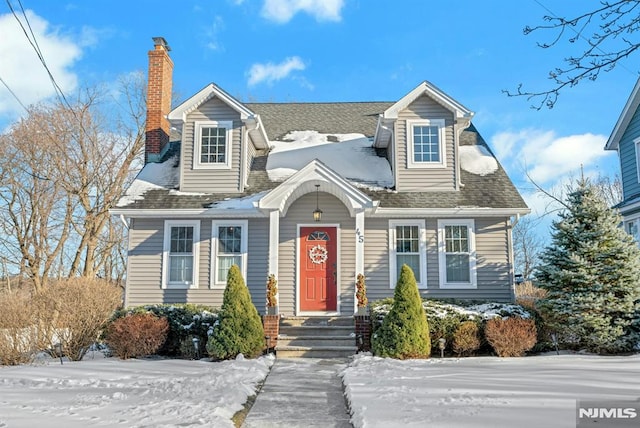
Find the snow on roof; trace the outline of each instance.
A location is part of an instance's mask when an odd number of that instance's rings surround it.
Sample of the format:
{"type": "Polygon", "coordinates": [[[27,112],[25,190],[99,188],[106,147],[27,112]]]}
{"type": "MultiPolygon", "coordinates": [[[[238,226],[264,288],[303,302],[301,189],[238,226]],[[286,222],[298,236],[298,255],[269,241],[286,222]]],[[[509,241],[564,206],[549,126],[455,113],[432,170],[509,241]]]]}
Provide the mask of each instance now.
{"type": "Polygon", "coordinates": [[[272,148],[269,154],[266,167],[269,178],[273,181],[283,181],[301,169],[310,162],[317,159],[348,180],[363,184],[384,187],[393,187],[393,176],[387,159],[377,156],[370,140],[362,134],[323,134],[316,131],[292,131],[284,137],[282,141],[269,141],[272,148]]]}
{"type": "Polygon", "coordinates": [[[265,195],[270,192],[268,191],[258,193],[240,198],[228,198],[224,200],[213,203],[208,207],[218,209],[251,209],[256,207],[259,200],[265,195]]]}
{"type": "Polygon", "coordinates": [[[482,176],[484,176],[496,172],[498,169],[498,164],[496,160],[487,149],[486,147],[479,145],[475,145],[473,146],[460,146],[459,149],[460,164],[461,168],[468,172],[482,176]]]}
{"type": "Polygon", "coordinates": [[[132,204],[137,200],[142,200],[144,193],[150,190],[157,189],[172,189],[178,186],[179,180],[179,170],[176,157],[173,157],[162,163],[150,163],[146,164],[136,177],[123,196],[121,197],[116,206],[120,207],[132,204]]]}

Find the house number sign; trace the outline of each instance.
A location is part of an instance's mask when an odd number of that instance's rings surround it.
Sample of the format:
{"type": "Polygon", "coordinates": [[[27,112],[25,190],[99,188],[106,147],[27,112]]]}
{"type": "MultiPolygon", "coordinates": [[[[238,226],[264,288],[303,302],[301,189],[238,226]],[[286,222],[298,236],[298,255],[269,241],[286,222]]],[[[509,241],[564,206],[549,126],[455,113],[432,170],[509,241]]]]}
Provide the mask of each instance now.
{"type": "Polygon", "coordinates": [[[321,264],[326,262],[328,258],[328,252],[326,248],[319,245],[316,245],[309,250],[309,256],[313,264],[321,264]]]}

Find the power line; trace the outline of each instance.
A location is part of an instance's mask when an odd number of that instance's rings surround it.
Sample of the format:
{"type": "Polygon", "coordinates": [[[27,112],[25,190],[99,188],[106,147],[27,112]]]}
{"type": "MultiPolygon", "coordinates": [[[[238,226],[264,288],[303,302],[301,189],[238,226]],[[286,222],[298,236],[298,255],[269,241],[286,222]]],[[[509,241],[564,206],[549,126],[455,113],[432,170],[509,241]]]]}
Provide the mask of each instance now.
{"type": "Polygon", "coordinates": [[[45,60],[29,21],[23,6],[21,0],[18,0],[24,19],[29,29],[29,33],[23,23],[17,14],[10,0],[5,0],[12,14],[20,26],[25,36],[37,55],[47,73],[57,95],[61,102],[63,102],[69,109],[73,110],[71,106],[48,66],[45,60]]]}
{"type": "Polygon", "coordinates": [[[2,77],[0,75],[0,83],[2,83],[9,92],[20,105],[21,106],[28,112],[28,110],[24,103],[23,103],[17,95],[8,85],[2,77]]]}

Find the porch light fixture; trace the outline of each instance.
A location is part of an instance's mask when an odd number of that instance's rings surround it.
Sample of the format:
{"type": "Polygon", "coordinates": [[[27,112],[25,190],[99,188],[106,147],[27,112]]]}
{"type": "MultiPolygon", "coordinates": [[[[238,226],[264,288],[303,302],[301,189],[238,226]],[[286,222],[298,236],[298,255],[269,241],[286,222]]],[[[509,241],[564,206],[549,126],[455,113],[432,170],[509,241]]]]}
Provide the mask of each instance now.
{"type": "Polygon", "coordinates": [[[319,189],[320,185],[316,183],[315,188],[316,186],[316,208],[313,212],[313,218],[315,222],[319,222],[321,220],[322,214],[322,210],[319,209],[319,189]]]}

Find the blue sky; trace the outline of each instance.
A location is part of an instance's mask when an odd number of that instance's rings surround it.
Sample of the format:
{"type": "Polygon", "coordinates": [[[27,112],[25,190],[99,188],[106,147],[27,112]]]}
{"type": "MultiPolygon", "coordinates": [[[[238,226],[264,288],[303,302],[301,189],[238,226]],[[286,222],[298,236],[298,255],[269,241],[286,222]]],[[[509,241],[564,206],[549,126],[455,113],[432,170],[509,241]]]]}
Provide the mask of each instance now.
{"type": "MultiPolygon", "coordinates": [[[[524,26],[540,24],[548,9],[558,15],[571,14],[599,5],[599,1],[569,0],[554,2],[548,0],[428,2],[421,0],[185,0],[179,2],[102,0],[68,2],[43,0],[21,0],[43,52],[57,81],[69,94],[91,84],[113,84],[121,75],[145,70],[152,36],[164,36],[171,46],[174,65],[174,90],[182,100],[212,81],[243,101],[394,101],[427,79],[476,113],[474,122],[533,208],[542,208],[545,202],[535,197],[524,176],[525,168],[547,189],[584,167],[586,174],[615,174],[619,168],[616,155],[602,149],[637,79],[634,58],[599,78],[563,92],[554,110],[533,110],[525,97],[508,98],[500,90],[515,89],[520,82],[532,90],[548,88],[547,71],[560,64],[562,58],[581,50],[581,41],[549,50],[538,49],[535,42],[552,40],[552,34],[522,35],[524,26]]],[[[0,6],[0,76],[26,104],[52,97],[54,90],[4,1],[0,6]]],[[[22,113],[19,106],[4,87],[0,86],[0,127],[4,128],[22,113]]]]}

